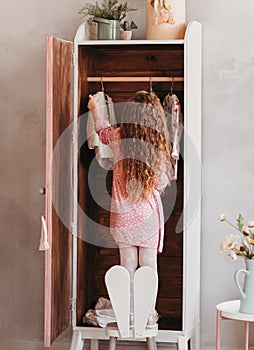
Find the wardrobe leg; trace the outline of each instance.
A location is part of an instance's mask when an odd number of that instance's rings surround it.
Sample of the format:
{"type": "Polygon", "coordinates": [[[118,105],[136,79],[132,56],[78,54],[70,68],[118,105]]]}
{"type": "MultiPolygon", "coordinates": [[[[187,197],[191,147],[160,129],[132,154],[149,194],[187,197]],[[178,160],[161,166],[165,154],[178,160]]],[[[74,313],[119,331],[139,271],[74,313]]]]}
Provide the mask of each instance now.
{"type": "Polygon", "coordinates": [[[83,349],[84,341],[82,340],[81,333],[80,331],[74,331],[73,334],[72,339],[71,346],[70,350],[81,350],[83,349]]]}
{"type": "Polygon", "coordinates": [[[197,326],[193,335],[190,340],[190,349],[193,350],[199,350],[200,348],[200,325],[197,325],[197,326]]]}
{"type": "Polygon", "coordinates": [[[147,340],[147,350],[157,350],[157,346],[156,344],[155,337],[148,337],[147,340]]]}
{"type": "Polygon", "coordinates": [[[90,350],[99,350],[99,340],[97,339],[91,339],[90,348],[90,350]]]}
{"type": "Polygon", "coordinates": [[[179,336],[178,338],[177,349],[180,350],[188,350],[188,341],[186,337],[184,336],[179,336]]]}
{"type": "Polygon", "coordinates": [[[110,337],[109,341],[109,345],[108,350],[116,350],[116,342],[117,338],[115,337],[110,337]]]}

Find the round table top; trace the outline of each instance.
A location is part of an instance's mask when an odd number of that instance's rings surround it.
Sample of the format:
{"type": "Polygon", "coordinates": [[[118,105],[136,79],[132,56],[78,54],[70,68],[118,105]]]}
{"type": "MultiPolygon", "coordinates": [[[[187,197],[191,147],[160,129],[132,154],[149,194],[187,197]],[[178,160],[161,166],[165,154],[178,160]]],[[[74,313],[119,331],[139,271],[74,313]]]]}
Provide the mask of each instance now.
{"type": "Polygon", "coordinates": [[[221,304],[216,305],[217,310],[221,311],[221,316],[226,318],[231,319],[237,320],[244,321],[254,322],[254,314],[250,314],[244,313],[239,312],[240,304],[240,300],[231,300],[233,301],[228,301],[220,303],[221,304]]]}

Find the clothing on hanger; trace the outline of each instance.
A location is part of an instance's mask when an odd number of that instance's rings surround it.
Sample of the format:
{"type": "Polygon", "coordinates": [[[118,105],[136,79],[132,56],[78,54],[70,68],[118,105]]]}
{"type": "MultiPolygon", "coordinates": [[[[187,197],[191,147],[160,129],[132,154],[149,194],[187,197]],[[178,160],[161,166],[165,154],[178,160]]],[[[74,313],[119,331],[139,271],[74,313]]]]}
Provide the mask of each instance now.
{"type": "MultiPolygon", "coordinates": [[[[101,167],[108,170],[112,167],[113,163],[113,154],[111,148],[107,145],[103,144],[99,139],[99,137],[94,128],[94,122],[91,110],[89,111],[88,116],[86,130],[87,128],[87,137],[88,145],[89,149],[95,149],[96,158],[101,167]]],[[[111,125],[116,124],[113,102],[111,98],[102,91],[100,91],[93,95],[95,96],[99,103],[100,113],[105,120],[109,121],[111,125]]]]}
{"type": "Polygon", "coordinates": [[[168,118],[168,125],[170,141],[172,142],[172,150],[171,154],[173,169],[172,179],[175,180],[177,179],[177,171],[178,165],[177,163],[179,159],[180,149],[180,143],[182,134],[183,126],[183,118],[181,110],[180,102],[176,94],[170,93],[165,96],[163,103],[163,106],[168,118]]]}

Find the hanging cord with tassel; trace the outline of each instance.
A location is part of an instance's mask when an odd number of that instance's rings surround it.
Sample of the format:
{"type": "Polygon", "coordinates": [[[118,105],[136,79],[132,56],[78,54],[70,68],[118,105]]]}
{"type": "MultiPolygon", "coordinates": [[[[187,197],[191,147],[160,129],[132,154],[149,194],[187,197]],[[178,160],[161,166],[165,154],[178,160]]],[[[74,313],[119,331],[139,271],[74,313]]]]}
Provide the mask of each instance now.
{"type": "Polygon", "coordinates": [[[49,249],[48,237],[47,230],[46,221],[44,215],[42,215],[41,218],[42,225],[41,230],[41,235],[39,247],[39,251],[44,251],[49,249]]]}

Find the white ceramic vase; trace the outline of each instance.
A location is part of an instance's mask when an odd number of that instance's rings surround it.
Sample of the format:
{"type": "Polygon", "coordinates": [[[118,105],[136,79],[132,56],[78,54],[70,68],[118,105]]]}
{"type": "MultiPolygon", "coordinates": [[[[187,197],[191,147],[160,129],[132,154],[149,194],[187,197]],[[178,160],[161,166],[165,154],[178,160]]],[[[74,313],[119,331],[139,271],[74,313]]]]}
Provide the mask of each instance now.
{"type": "Polygon", "coordinates": [[[252,259],[245,259],[246,267],[246,269],[240,269],[235,272],[235,281],[240,293],[241,298],[240,305],[240,312],[245,313],[249,313],[254,314],[254,260],[252,259]],[[239,281],[239,274],[244,272],[245,276],[244,283],[244,287],[242,288],[239,281]]]}

